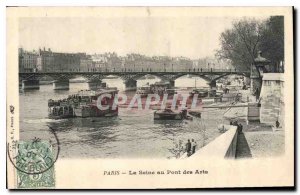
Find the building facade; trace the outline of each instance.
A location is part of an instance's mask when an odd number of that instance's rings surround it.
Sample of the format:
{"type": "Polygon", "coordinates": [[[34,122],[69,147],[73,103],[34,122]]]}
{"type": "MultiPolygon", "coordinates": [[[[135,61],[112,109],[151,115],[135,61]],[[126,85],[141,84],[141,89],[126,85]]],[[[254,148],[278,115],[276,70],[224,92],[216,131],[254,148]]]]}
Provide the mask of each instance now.
{"type": "Polygon", "coordinates": [[[52,52],[51,49],[45,50],[45,47],[43,50],[39,49],[37,61],[37,67],[38,71],[47,72],[55,72],[68,71],[75,72],[80,71],[80,64],[82,56],[86,54],[80,53],[64,53],[52,52]]]}
{"type": "Polygon", "coordinates": [[[92,69],[96,71],[108,71],[121,70],[122,66],[122,58],[118,56],[115,52],[109,52],[107,53],[101,54],[97,54],[91,55],[92,63],[92,69]]]}
{"type": "Polygon", "coordinates": [[[207,57],[206,58],[202,58],[194,60],[193,61],[192,68],[195,69],[209,69],[207,70],[216,69],[225,69],[229,70],[232,69],[233,71],[234,67],[231,64],[229,60],[221,60],[213,58],[207,57]]]}
{"type": "Polygon", "coordinates": [[[89,55],[83,54],[85,55],[81,55],[80,58],[80,71],[88,72],[88,71],[92,70],[93,66],[93,62],[91,56],[89,55]]]}
{"type": "Polygon", "coordinates": [[[110,52],[99,54],[88,55],[85,53],[66,53],[54,52],[49,49],[41,49],[37,52],[27,52],[20,48],[19,51],[19,67],[20,71],[33,72],[31,71],[51,72],[70,71],[68,72],[91,71],[167,71],[187,71],[195,69],[197,70],[218,69],[234,69],[234,68],[229,61],[215,59],[213,58],[203,58],[195,60],[180,56],[181,57],[159,56],[150,56],[152,57],[134,53],[128,54],[122,57],[117,55],[115,52],[110,52]]]}
{"type": "Polygon", "coordinates": [[[150,57],[138,54],[129,54],[122,59],[122,68],[127,70],[144,71],[170,71],[187,70],[192,68],[192,62],[190,59],[182,57],[172,57],[174,58],[167,56],[154,56],[150,57]]]}
{"type": "Polygon", "coordinates": [[[91,71],[105,69],[107,68],[107,59],[105,55],[101,54],[95,54],[91,56],[92,62],[92,64],[91,71]]]}
{"type": "Polygon", "coordinates": [[[18,54],[19,62],[19,72],[35,72],[37,69],[37,61],[38,55],[35,51],[29,52],[30,51],[26,51],[22,48],[19,48],[18,54]]]}

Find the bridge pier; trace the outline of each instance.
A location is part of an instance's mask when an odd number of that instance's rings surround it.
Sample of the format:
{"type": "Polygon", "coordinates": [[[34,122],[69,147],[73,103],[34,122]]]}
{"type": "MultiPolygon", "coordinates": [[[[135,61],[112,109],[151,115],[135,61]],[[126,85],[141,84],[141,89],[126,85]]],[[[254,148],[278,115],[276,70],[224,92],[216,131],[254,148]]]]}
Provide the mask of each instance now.
{"type": "Polygon", "coordinates": [[[53,83],[53,89],[56,90],[69,90],[69,80],[54,80],[53,83]]]}
{"type": "Polygon", "coordinates": [[[175,80],[170,80],[169,83],[170,83],[170,87],[173,88],[175,87],[175,80]]]}
{"type": "Polygon", "coordinates": [[[100,88],[104,88],[106,87],[106,83],[101,81],[102,80],[88,80],[87,83],[88,85],[88,89],[91,90],[95,90],[100,88]]]}
{"type": "Polygon", "coordinates": [[[40,88],[39,81],[40,80],[22,80],[22,88],[23,90],[34,89],[38,89],[40,88]]]}
{"type": "Polygon", "coordinates": [[[125,87],[125,91],[136,90],[137,88],[137,81],[132,79],[131,79],[124,81],[125,87]]]}
{"type": "Polygon", "coordinates": [[[210,88],[210,92],[208,93],[208,97],[213,96],[213,98],[216,94],[216,85],[217,87],[216,82],[215,80],[211,81],[209,84],[210,88]]]}

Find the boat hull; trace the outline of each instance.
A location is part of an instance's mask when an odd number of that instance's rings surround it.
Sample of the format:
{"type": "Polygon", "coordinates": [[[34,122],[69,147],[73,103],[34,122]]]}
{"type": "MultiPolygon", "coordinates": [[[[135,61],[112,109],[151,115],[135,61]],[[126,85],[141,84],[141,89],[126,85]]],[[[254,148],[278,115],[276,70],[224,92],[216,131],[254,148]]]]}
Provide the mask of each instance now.
{"type": "Polygon", "coordinates": [[[75,116],[71,115],[53,115],[49,114],[48,117],[50,119],[56,119],[54,120],[63,119],[72,118],[75,116]]]}
{"type": "Polygon", "coordinates": [[[54,106],[49,108],[48,111],[48,118],[53,119],[61,119],[74,117],[73,108],[71,106],[63,105],[61,106],[54,106]]]}
{"type": "Polygon", "coordinates": [[[84,108],[75,108],[74,110],[76,118],[77,117],[85,118],[90,117],[107,117],[118,116],[118,112],[117,110],[113,112],[114,111],[102,111],[98,109],[88,108],[90,107],[86,107],[84,108]]]}
{"type": "Polygon", "coordinates": [[[171,114],[166,114],[154,113],[154,120],[183,120],[183,115],[181,113],[171,114]]]}

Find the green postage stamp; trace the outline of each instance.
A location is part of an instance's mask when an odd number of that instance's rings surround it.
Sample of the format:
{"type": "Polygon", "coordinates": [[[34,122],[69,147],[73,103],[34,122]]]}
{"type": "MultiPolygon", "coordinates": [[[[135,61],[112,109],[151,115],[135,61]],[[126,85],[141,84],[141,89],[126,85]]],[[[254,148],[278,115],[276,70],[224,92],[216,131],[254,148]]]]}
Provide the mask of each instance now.
{"type": "Polygon", "coordinates": [[[17,188],[48,188],[55,187],[55,180],[54,163],[54,159],[52,145],[46,141],[42,141],[37,139],[30,141],[21,141],[18,145],[18,152],[16,157],[17,179],[17,188]]]}

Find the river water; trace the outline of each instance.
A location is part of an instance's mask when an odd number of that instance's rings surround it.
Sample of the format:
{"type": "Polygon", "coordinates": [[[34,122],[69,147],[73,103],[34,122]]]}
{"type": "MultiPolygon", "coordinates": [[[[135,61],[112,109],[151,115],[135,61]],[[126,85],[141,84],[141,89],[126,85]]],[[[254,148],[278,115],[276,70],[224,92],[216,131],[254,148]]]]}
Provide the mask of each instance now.
{"type": "MultiPolygon", "coordinates": [[[[56,120],[48,119],[48,110],[47,103],[48,99],[54,99],[63,98],[75,93],[79,90],[87,89],[87,83],[70,83],[70,89],[57,91],[53,90],[51,85],[41,85],[39,90],[24,91],[20,90],[20,140],[26,140],[33,139],[34,137],[53,140],[53,134],[49,130],[49,126],[56,130],[57,135],[60,145],[60,158],[167,158],[173,156],[171,150],[180,139],[185,143],[189,139],[195,139],[198,145],[198,149],[220,134],[217,129],[217,125],[224,122],[222,114],[219,110],[207,110],[203,112],[201,119],[196,118],[192,121],[163,121],[157,122],[153,120],[153,110],[144,110],[142,111],[133,109],[119,108],[119,116],[110,118],[98,118],[95,122],[87,118],[79,118],[56,120]]],[[[206,82],[199,78],[195,80],[194,78],[181,78],[176,80],[175,87],[181,88],[182,92],[189,92],[184,88],[198,86],[196,87],[207,86],[206,82]]],[[[131,95],[135,92],[123,92],[124,86],[122,80],[116,79],[107,79],[106,82],[109,87],[118,87],[121,91],[118,93],[125,93],[131,95]]],[[[148,79],[146,80],[138,80],[138,86],[158,81],[158,79],[148,79]]]]}

